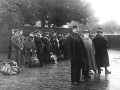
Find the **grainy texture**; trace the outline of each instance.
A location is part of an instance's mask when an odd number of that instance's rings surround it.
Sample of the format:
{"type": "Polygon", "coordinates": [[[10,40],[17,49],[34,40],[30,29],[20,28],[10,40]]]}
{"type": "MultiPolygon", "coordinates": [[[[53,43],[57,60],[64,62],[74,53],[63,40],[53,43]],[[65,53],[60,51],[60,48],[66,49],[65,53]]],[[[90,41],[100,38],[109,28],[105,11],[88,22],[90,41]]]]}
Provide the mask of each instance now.
{"type": "MultiPolygon", "coordinates": [[[[85,79],[85,83],[82,83],[78,85],[71,85],[70,78],[70,62],[69,60],[61,61],[56,64],[47,64],[42,67],[33,68],[23,67],[25,66],[20,67],[21,71],[22,72],[18,75],[10,76],[4,76],[4,75],[0,73],[0,90],[120,90],[120,72],[119,74],[120,68],[120,50],[108,50],[109,55],[110,59],[110,65],[111,65],[108,69],[113,72],[112,73],[108,75],[105,75],[104,71],[104,67],[101,75],[95,74],[97,75],[91,75],[92,78],[90,79],[85,79]]],[[[0,58],[6,60],[6,54],[1,53],[1,54],[0,58]]]]}

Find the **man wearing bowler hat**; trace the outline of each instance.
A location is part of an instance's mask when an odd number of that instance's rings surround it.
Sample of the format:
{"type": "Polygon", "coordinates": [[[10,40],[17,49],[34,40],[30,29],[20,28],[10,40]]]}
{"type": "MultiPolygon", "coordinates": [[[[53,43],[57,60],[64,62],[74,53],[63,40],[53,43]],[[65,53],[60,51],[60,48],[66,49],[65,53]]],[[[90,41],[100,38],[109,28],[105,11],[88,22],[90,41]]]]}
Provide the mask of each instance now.
{"type": "Polygon", "coordinates": [[[97,33],[93,38],[93,42],[95,47],[95,54],[96,52],[95,56],[98,69],[98,73],[101,73],[100,67],[105,67],[105,74],[110,74],[110,70],[109,72],[107,68],[109,65],[109,58],[107,50],[107,43],[108,45],[107,39],[103,34],[102,28],[101,27],[97,28],[96,34],[97,33]]]}
{"type": "Polygon", "coordinates": [[[79,30],[77,26],[73,26],[72,31],[73,33],[70,35],[68,37],[66,42],[67,46],[66,49],[67,47],[68,58],[70,59],[71,63],[71,81],[73,85],[78,85],[81,81],[80,80],[80,76],[81,76],[80,72],[83,67],[83,62],[84,58],[86,58],[87,57],[85,47],[83,42],[81,38],[78,34],[79,30]]]}

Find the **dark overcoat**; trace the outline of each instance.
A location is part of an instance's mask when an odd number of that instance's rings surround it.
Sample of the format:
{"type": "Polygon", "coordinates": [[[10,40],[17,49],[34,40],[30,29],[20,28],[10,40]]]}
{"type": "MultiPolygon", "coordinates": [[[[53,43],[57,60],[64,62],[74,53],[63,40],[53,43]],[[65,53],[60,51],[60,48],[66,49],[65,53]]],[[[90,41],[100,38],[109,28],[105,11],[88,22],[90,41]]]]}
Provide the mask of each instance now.
{"type": "Polygon", "coordinates": [[[72,34],[69,36],[68,36],[66,44],[67,44],[67,49],[68,57],[71,61],[71,81],[74,82],[74,81],[78,82],[80,79],[80,70],[83,66],[83,61],[86,56],[87,58],[87,55],[85,49],[84,44],[80,36],[76,34],[72,33],[74,34],[72,34]]]}
{"type": "Polygon", "coordinates": [[[47,59],[47,62],[50,58],[50,41],[48,37],[43,37],[43,42],[44,46],[43,51],[44,60],[46,61],[47,59]]]}
{"type": "Polygon", "coordinates": [[[98,67],[105,67],[109,66],[109,58],[107,50],[107,38],[105,36],[101,35],[96,35],[95,37],[94,35],[93,41],[95,48],[95,54],[96,62],[98,67]]]}
{"type": "Polygon", "coordinates": [[[59,49],[60,53],[63,54],[63,49],[64,51],[63,44],[63,38],[59,38],[59,46],[60,44],[59,49]]]}
{"type": "Polygon", "coordinates": [[[66,42],[67,44],[67,37],[66,37],[64,38],[63,39],[63,55],[65,60],[68,59],[67,48],[66,49],[67,45],[66,42]]]}
{"type": "Polygon", "coordinates": [[[51,52],[56,55],[58,56],[59,50],[58,42],[56,37],[52,37],[50,40],[52,46],[51,47],[51,52]]]}
{"type": "Polygon", "coordinates": [[[35,42],[33,37],[28,36],[25,41],[25,61],[28,62],[29,62],[30,58],[32,55],[32,51],[36,51],[36,49],[35,42]]]}
{"type": "Polygon", "coordinates": [[[41,63],[42,60],[43,62],[43,55],[42,57],[43,47],[43,38],[38,36],[36,36],[34,37],[36,49],[37,50],[36,55],[37,53],[37,57],[41,63]]]}

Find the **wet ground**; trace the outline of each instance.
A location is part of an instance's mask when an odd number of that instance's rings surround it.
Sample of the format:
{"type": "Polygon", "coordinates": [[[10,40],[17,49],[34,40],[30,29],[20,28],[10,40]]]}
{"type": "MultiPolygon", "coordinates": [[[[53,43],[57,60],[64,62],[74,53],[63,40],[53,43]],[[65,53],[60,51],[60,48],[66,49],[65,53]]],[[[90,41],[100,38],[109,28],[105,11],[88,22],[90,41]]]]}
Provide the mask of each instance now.
{"type": "MultiPolygon", "coordinates": [[[[21,73],[17,75],[11,76],[6,76],[0,73],[0,90],[120,90],[120,50],[108,50],[110,59],[110,67],[108,68],[111,72],[111,74],[107,75],[105,75],[104,71],[104,67],[102,72],[99,76],[99,74],[95,74],[91,75],[91,79],[85,79],[85,83],[81,83],[78,85],[71,85],[70,78],[70,62],[69,60],[61,61],[56,64],[47,64],[42,67],[32,68],[24,67],[20,67],[21,71],[21,73]]],[[[5,55],[4,54],[0,54],[0,58],[2,59],[6,59],[5,55]]]]}

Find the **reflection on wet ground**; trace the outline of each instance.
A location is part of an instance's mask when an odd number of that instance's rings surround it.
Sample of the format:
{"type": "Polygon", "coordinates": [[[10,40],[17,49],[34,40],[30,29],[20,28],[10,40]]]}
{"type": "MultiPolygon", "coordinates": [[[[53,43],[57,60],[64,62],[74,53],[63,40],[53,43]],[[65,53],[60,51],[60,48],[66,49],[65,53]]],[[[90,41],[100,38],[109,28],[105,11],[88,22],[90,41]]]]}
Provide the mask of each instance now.
{"type": "MultiPolygon", "coordinates": [[[[108,68],[112,73],[108,75],[105,75],[104,68],[102,68],[103,70],[101,74],[95,74],[91,75],[91,79],[87,79],[86,78],[85,83],[80,83],[80,84],[76,86],[77,85],[71,85],[70,78],[70,62],[69,60],[61,61],[56,64],[47,64],[42,67],[33,68],[29,68],[24,66],[20,67],[21,71],[22,72],[18,75],[10,76],[5,76],[2,74],[0,74],[0,90],[120,90],[120,51],[118,50],[108,50],[110,59],[110,67],[108,68]]],[[[0,57],[2,60],[6,59],[5,54],[1,54],[0,57]]]]}

